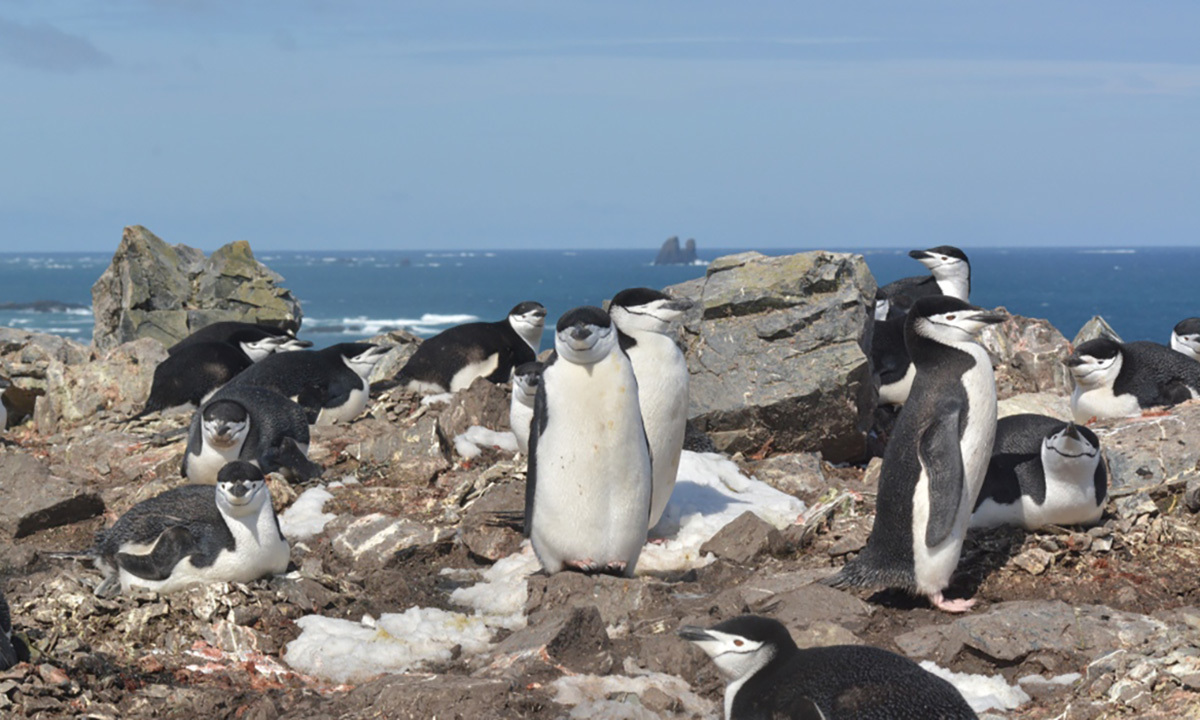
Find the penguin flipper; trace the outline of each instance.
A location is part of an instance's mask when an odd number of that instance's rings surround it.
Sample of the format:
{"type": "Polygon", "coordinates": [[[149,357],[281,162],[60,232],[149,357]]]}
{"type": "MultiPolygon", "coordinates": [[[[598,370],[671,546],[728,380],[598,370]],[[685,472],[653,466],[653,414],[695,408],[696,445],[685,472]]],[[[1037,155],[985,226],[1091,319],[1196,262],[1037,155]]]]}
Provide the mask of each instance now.
{"type": "Polygon", "coordinates": [[[196,550],[194,538],[187,528],[176,525],[168,528],[161,533],[151,552],[143,555],[116,553],[116,561],[119,567],[134,575],[147,580],[164,580],[170,576],[175,567],[182,559],[196,550]]]}
{"type": "Polygon", "coordinates": [[[929,508],[925,540],[927,547],[933,547],[945,541],[952,531],[955,525],[961,500],[965,472],[961,454],[959,432],[961,407],[959,403],[944,403],[939,405],[932,421],[921,435],[918,448],[920,463],[928,478],[929,508]]]}
{"type": "Polygon", "coordinates": [[[8,637],[3,631],[0,631],[0,669],[5,670],[17,664],[18,660],[17,654],[15,649],[8,637]]]}

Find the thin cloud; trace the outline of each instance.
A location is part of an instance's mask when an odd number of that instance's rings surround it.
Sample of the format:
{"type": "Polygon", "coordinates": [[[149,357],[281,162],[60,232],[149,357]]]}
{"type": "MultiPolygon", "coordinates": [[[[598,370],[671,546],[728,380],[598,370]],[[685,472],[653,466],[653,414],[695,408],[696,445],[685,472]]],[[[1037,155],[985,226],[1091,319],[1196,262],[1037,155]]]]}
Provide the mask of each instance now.
{"type": "Polygon", "coordinates": [[[98,49],[86,38],[64,32],[46,23],[22,24],[0,18],[0,61],[27,68],[52,72],[70,73],[88,69],[108,66],[113,63],[112,57],[98,49]]]}

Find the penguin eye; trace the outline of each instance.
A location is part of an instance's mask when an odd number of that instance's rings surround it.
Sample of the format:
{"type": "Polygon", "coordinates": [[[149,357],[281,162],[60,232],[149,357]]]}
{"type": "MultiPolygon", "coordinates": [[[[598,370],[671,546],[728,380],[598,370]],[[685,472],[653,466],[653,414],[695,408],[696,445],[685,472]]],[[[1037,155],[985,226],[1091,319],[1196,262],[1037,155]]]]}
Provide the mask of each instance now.
{"type": "Polygon", "coordinates": [[[740,647],[744,645],[744,641],[740,639],[735,639],[734,641],[734,645],[738,647],[740,647]]]}
{"type": "Polygon", "coordinates": [[[956,315],[952,314],[946,316],[946,320],[952,321],[956,319],[956,315]]]}

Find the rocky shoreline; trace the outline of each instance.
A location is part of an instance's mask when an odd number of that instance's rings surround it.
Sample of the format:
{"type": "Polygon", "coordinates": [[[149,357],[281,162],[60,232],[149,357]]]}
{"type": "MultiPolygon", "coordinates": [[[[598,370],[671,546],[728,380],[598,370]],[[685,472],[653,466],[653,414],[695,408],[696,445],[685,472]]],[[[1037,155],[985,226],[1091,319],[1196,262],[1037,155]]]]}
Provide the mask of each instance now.
{"type": "MultiPolygon", "coordinates": [[[[28,394],[28,419],[9,428],[0,447],[0,476],[9,492],[0,511],[0,578],[31,660],[0,673],[0,712],[13,717],[443,718],[719,718],[723,685],[709,659],[673,633],[682,624],[706,625],[747,611],[771,614],[789,626],[800,645],[870,643],[957,673],[989,677],[1012,706],[980,713],[1003,718],[1180,718],[1200,714],[1200,445],[1200,401],[1187,402],[1162,415],[1096,423],[1111,477],[1111,500],[1098,527],[972,532],[953,588],[980,601],[967,616],[950,617],[902,594],[853,594],[814,584],[862,547],[872,523],[880,437],[869,371],[870,314],[876,284],[861,256],[808,252],[781,259],[745,254],[713,261],[704,278],[669,289],[698,301],[682,332],[693,382],[692,425],[676,521],[633,579],[538,574],[513,519],[523,507],[524,460],[494,446],[470,442],[472,426],[507,431],[508,389],[481,381],[440,405],[386,385],[419,341],[401,332],[378,339],[396,347],[377,368],[371,402],[365,415],[351,424],[314,428],[310,458],[328,469],[321,480],[301,487],[273,479],[271,494],[293,547],[291,573],[247,585],[220,584],[164,596],[140,591],[105,600],[91,593],[99,574],[85,564],[48,555],[86,548],[95,532],[137,502],[178,484],[187,413],[129,421],[146,398],[154,366],[166,355],[160,339],[97,340],[94,348],[53,337],[0,328],[0,370],[28,394]],[[406,669],[377,673],[364,661],[374,655],[406,669]]],[[[983,338],[996,367],[1002,414],[1039,409],[1061,415],[1070,388],[1061,364],[1070,343],[1045,321],[1015,317],[983,338]]],[[[176,326],[145,315],[112,328],[176,326]]],[[[197,274],[190,287],[216,286],[197,274]]]]}

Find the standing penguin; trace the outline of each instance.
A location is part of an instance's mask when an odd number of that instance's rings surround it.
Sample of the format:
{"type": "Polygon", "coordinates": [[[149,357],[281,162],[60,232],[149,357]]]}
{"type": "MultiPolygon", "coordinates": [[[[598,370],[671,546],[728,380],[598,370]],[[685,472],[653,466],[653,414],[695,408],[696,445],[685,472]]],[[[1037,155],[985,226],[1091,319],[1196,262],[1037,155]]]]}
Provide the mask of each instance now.
{"type": "Polygon", "coordinates": [[[786,627],[775,619],[745,614],[707,629],[690,625],[678,629],[679,636],[694,643],[712,659],[728,682],[724,698],[725,720],[924,720],[974,720],[977,716],[955,686],[927,671],[908,658],[876,647],[856,645],[798,648],[786,627]]]}
{"type": "Polygon", "coordinates": [[[396,376],[397,382],[406,389],[428,395],[457,391],[467,388],[477,377],[484,377],[494,383],[507,383],[515,366],[536,360],[545,321],[546,310],[539,302],[525,301],[512,308],[505,319],[497,322],[477,322],[452,327],[424,341],[396,376]]]}
{"type": "Polygon", "coordinates": [[[210,485],[186,485],[168,490],[131,508],[110,527],[99,532],[89,553],[106,576],[95,592],[103,597],[135,586],[166,594],[197,584],[220,582],[250,582],[265,576],[285,572],[290,558],[290,549],[280,530],[262,471],[249,463],[237,461],[222,467],[215,488],[210,485]]]}
{"type": "Polygon", "coordinates": [[[1071,372],[1075,385],[1071,398],[1071,406],[1075,422],[1085,424],[1091,420],[1135,416],[1149,408],[1173,405],[1200,396],[1200,364],[1160,344],[1147,341],[1120,343],[1108,337],[1100,337],[1080,344],[1065,362],[1071,372]]]}
{"type": "Polygon", "coordinates": [[[3,401],[3,395],[5,390],[11,386],[11,381],[4,377],[0,377],[0,433],[7,429],[8,415],[7,407],[3,401]]]}
{"type": "Polygon", "coordinates": [[[304,481],[321,474],[322,468],[306,459],[310,436],[306,413],[298,404],[274,391],[254,386],[233,386],[224,389],[199,409],[193,417],[180,474],[192,483],[214,484],[224,464],[238,460],[252,463],[267,473],[280,471],[291,480],[304,481]]]}
{"type": "Polygon", "coordinates": [[[1099,439],[1090,429],[1044,415],[1020,414],[999,419],[997,425],[993,454],[971,518],[970,527],[987,527],[1004,524],[1036,529],[1050,524],[1061,525],[1093,524],[1102,516],[1107,490],[1107,473],[1100,451],[1099,439]]]}
{"type": "Polygon", "coordinates": [[[537,361],[520,364],[514,369],[510,410],[510,426],[517,440],[518,448],[522,454],[528,456],[530,431],[534,411],[535,399],[543,364],[537,361]]]}
{"type": "Polygon", "coordinates": [[[1181,321],[1174,327],[1170,342],[1170,348],[1195,360],[1200,361],[1200,317],[1192,317],[1181,321]]]}
{"type": "Polygon", "coordinates": [[[369,374],[389,348],[366,343],[342,343],[316,351],[289,352],[271,355],[240,374],[227,387],[257,386],[273,390],[296,401],[305,409],[310,423],[321,425],[352,421],[365,409],[369,398],[369,374]]]}
{"type": "Polygon", "coordinates": [[[933,605],[948,612],[963,612],[973,605],[973,600],[948,601],[942,595],[957,565],[970,516],[990,459],[996,426],[996,394],[993,370],[988,355],[974,338],[984,326],[1008,319],[1005,315],[989,312],[947,295],[919,299],[908,314],[905,336],[916,373],[908,400],[901,411],[883,457],[875,521],[865,549],[825,583],[833,586],[895,587],[928,597],[933,605]]]}
{"type": "Polygon", "coordinates": [[[876,320],[891,317],[922,297],[944,295],[968,301],[970,292],[970,263],[963,251],[953,246],[940,246],[926,250],[912,250],[909,255],[930,269],[931,275],[906,277],[888,284],[878,289],[876,297],[876,320]],[[897,298],[905,298],[898,303],[897,298]]]}
{"type": "Polygon", "coordinates": [[[638,381],[638,397],[652,459],[653,488],[649,527],[656,525],[663,513],[675,485],[687,424],[689,375],[686,361],[673,336],[672,325],[693,304],[689,300],[672,298],[664,293],[648,288],[632,288],[620,292],[611,301],[609,312],[620,334],[620,345],[628,356],[638,381]]]}
{"type": "Polygon", "coordinates": [[[525,507],[526,534],[546,572],[552,574],[564,569],[632,576],[647,535],[652,485],[650,454],[639,405],[637,381],[628,358],[620,348],[617,333],[608,314],[596,307],[579,307],[559,318],[555,340],[556,354],[546,363],[536,394],[533,427],[531,431],[525,507]]]}

